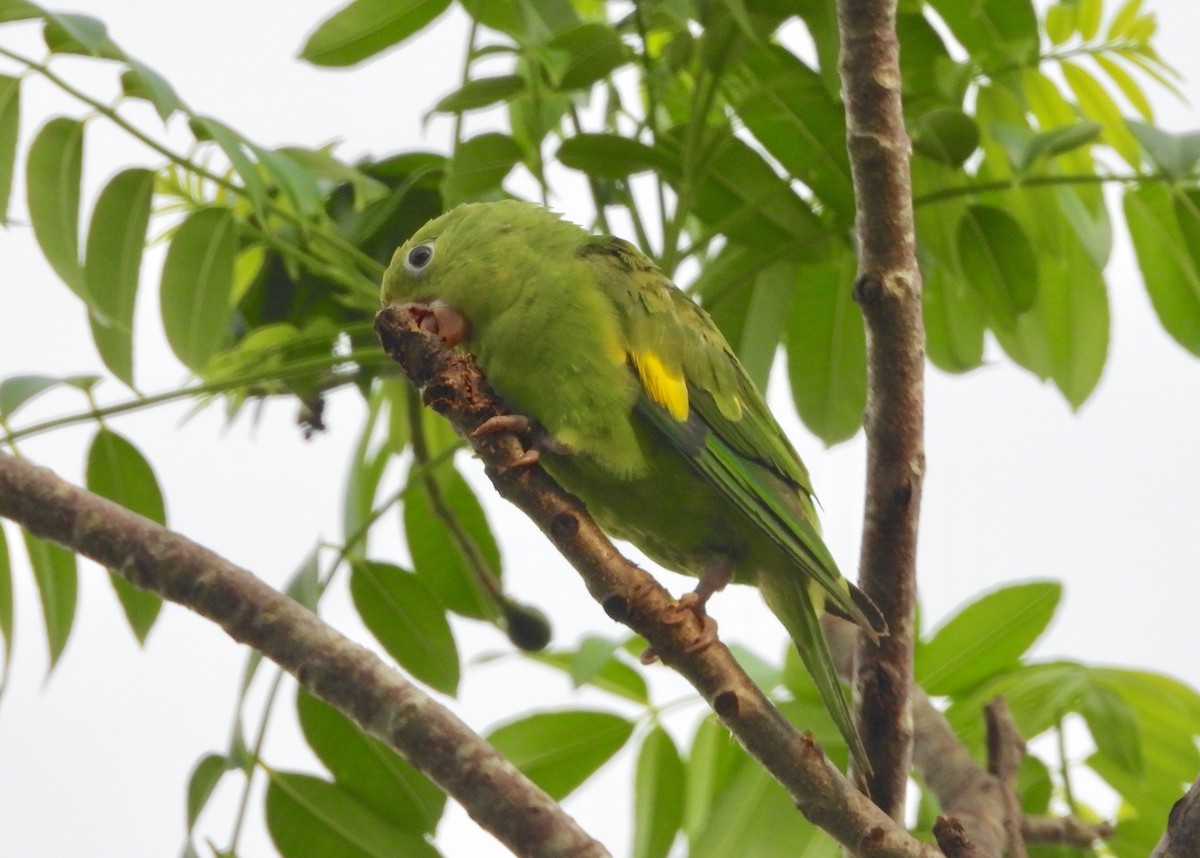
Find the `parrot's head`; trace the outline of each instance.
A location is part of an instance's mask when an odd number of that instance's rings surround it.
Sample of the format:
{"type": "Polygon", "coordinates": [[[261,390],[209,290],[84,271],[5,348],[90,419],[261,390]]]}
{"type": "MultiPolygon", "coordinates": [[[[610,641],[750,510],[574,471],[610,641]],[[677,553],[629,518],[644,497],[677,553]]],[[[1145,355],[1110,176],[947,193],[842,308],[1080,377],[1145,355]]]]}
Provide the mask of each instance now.
{"type": "Polygon", "coordinates": [[[515,199],[494,202],[463,204],[425,224],[396,251],[382,281],[382,303],[386,306],[405,305],[420,318],[421,326],[453,346],[470,339],[473,333],[484,333],[492,320],[513,307],[547,258],[563,226],[579,229],[561,221],[558,216],[539,206],[515,199]]]}

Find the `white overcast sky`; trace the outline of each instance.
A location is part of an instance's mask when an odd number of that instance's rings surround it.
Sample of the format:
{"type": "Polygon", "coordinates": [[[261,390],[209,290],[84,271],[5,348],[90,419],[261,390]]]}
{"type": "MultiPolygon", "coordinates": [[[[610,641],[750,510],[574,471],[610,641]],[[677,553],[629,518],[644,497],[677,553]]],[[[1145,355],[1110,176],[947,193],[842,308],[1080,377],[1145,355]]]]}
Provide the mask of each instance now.
{"type": "MultiPolygon", "coordinates": [[[[1097,392],[1077,414],[1056,393],[997,354],[987,367],[957,378],[931,369],[928,381],[928,471],[922,517],[921,592],[927,629],[974,595],[1008,582],[1049,578],[1066,583],[1059,619],[1035,649],[1039,656],[1157,669],[1200,686],[1195,640],[1200,542],[1195,499],[1200,480],[1200,363],[1167,337],[1154,316],[1120,230],[1109,272],[1113,324],[1109,361],[1097,392]]],[[[49,680],[35,589],[22,560],[16,572],[18,638],[8,691],[0,706],[0,855],[175,855],[182,843],[185,780],[200,753],[226,748],[244,652],[211,625],[176,607],[168,607],[144,652],[135,646],[101,570],[83,565],[77,629],[59,668],[49,680]]],[[[423,111],[454,86],[459,75],[465,19],[455,9],[431,36],[354,71],[321,71],[293,59],[308,32],[336,3],[211,1],[201,4],[92,0],[85,11],[104,19],[118,44],[162,73],[197,111],[215,115],[259,143],[319,145],[340,138],[345,158],[421,147],[445,152],[450,126],[442,119],[422,126],[423,111]]],[[[292,404],[268,406],[257,428],[245,419],[225,430],[217,408],[183,423],[184,410],[168,408],[112,422],[150,457],[164,488],[171,526],[276,583],[284,582],[319,538],[338,539],[343,477],[363,411],[354,394],[330,401],[330,434],[304,444],[292,424],[292,404]]],[[[98,371],[82,307],[44,264],[26,227],[0,230],[0,376],[98,371]]],[[[508,575],[514,592],[551,610],[559,645],[589,634],[618,634],[569,569],[516,514],[494,502],[492,522],[504,534],[508,575]]],[[[863,484],[862,437],[828,451],[793,420],[782,388],[772,398],[814,475],[828,541],[844,569],[855,566],[863,484]]],[[[481,731],[530,705],[568,705],[563,678],[510,660],[475,671],[454,708],[481,731]]],[[[627,797],[628,754],[568,807],[619,856],[628,852],[627,797]]],[[[148,254],[138,318],[138,378],[148,392],[169,388],[185,377],[161,338],[153,293],[162,252],[148,254]]],[[[1160,53],[1184,73],[1184,91],[1198,93],[1200,9],[1189,3],[1146,0],[1160,17],[1160,53]]],[[[777,658],[784,638],[753,592],[736,587],[713,604],[723,635],[777,658]]],[[[88,124],[85,210],[109,175],[126,164],[158,165],[156,157],[97,120],[88,124]]],[[[80,481],[89,426],[22,443],[23,454],[80,481]]],[[[23,88],[22,152],[39,123],[60,110],[79,117],[83,111],[38,80],[23,88]]],[[[439,841],[451,856],[508,854],[455,810],[439,841]]],[[[275,767],[313,770],[283,707],[265,750],[275,767]]],[[[225,847],[238,789],[230,777],[201,828],[225,847]]],[[[1171,130],[1195,130],[1200,122],[1193,106],[1158,95],[1158,122],[1171,130]]],[[[115,82],[88,62],[65,62],[72,80],[107,102],[115,82]]],[[[494,630],[463,622],[456,627],[465,653],[502,649],[506,642],[494,630]]],[[[18,423],[71,411],[81,404],[65,393],[47,396],[22,414],[18,423]]],[[[335,592],[327,615],[360,641],[367,638],[335,592]]],[[[261,824],[252,822],[241,855],[273,854],[261,824]]],[[[0,41],[37,55],[37,37],[3,26],[0,41]]],[[[677,679],[662,677],[661,701],[684,693],[677,679]]],[[[156,135],[161,125],[148,110],[129,113],[156,135]]],[[[561,198],[561,209],[586,218],[586,202],[561,198]]],[[[99,390],[105,402],[124,397],[111,380],[99,390]]],[[[606,698],[583,694],[570,705],[611,705],[606,698]]],[[[396,541],[380,539],[376,555],[387,559],[396,541]]]]}

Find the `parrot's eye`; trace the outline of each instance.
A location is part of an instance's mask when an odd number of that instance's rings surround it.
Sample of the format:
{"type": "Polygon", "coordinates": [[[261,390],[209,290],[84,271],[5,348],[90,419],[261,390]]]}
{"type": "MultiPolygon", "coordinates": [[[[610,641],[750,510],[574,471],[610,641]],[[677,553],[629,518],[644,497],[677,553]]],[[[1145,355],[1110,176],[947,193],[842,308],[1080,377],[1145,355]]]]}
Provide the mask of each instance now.
{"type": "Polygon", "coordinates": [[[434,255],[434,247],[432,243],[423,243],[412,248],[405,257],[405,267],[412,273],[418,273],[428,266],[434,255]]]}

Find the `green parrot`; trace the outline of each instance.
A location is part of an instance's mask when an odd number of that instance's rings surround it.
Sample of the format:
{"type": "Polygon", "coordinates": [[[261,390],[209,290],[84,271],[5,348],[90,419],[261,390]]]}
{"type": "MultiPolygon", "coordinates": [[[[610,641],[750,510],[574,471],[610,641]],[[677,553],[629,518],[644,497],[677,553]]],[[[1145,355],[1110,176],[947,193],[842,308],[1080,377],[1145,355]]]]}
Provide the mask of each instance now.
{"type": "MultiPolygon", "coordinates": [[[[703,603],[730,580],[756,585],[793,640],[825,703],[862,771],[870,769],[818,620],[822,608],[855,621],[874,639],[886,629],[874,603],[842,577],[821,538],[808,473],[749,376],[707,314],[671,282],[648,257],[623,239],[595,236],[540,206],[515,200],[462,205],[426,224],[397,250],[382,282],[384,305],[415,304],[423,327],[473,354],[494,391],[516,415],[484,429],[529,429],[537,439],[524,460],[539,461],[558,483],[581,499],[603,530],[632,543],[664,567],[701,578],[697,591],[681,599],[707,623],[703,603]]],[[[700,646],[715,639],[708,624],[700,646]]]]}

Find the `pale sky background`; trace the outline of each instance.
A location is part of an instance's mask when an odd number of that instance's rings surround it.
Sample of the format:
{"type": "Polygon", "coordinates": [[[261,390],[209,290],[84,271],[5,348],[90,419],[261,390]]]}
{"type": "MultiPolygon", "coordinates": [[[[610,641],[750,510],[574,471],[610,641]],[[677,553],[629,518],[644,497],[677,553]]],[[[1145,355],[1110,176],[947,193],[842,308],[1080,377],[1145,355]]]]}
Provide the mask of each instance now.
{"type": "MultiPolygon", "coordinates": [[[[1200,363],[1167,337],[1154,316],[1121,230],[1108,273],[1113,321],[1110,357],[1098,390],[1076,415],[1058,393],[996,354],[990,366],[956,378],[931,369],[928,381],[928,467],[921,532],[921,592],[927,629],[982,591],[1013,581],[1051,577],[1067,585],[1058,620],[1036,647],[1037,656],[1156,669],[1200,687],[1195,641],[1200,543],[1194,503],[1200,476],[1200,363]]],[[[59,668],[47,681],[44,636],[33,583],[20,556],[15,574],[18,632],[10,685],[0,705],[0,855],[177,855],[183,841],[185,783],[200,754],[226,748],[245,652],[207,621],[168,606],[144,651],[137,647],[102,571],[84,563],[77,626],[59,668]]],[[[162,73],[197,111],[214,115],[262,145],[319,145],[340,138],[343,158],[422,147],[445,152],[449,121],[422,122],[422,112],[453,87],[460,72],[465,17],[455,9],[429,36],[349,73],[316,69],[293,59],[305,36],[337,3],[210,0],[202,5],[95,0],[85,10],[105,21],[118,44],[162,73]]],[[[330,433],[305,444],[293,426],[294,403],[268,406],[257,428],[245,417],[226,429],[218,407],[183,423],[184,408],[165,408],[111,422],[153,462],[165,493],[172,527],[280,585],[320,539],[339,539],[342,484],[364,410],[356,393],[329,402],[330,433]]],[[[99,370],[81,304],[48,270],[26,227],[0,230],[0,375],[85,373],[99,370]]],[[[553,613],[556,645],[569,645],[586,634],[620,635],[568,567],[516,513],[497,500],[488,509],[503,542],[511,590],[553,613]]],[[[777,410],[813,472],[828,542],[844,569],[855,567],[862,505],[863,439],[827,450],[797,424],[781,385],[773,386],[777,410]]],[[[508,658],[472,673],[453,709],[481,732],[531,706],[618,706],[600,694],[568,695],[564,677],[508,658]]],[[[628,752],[567,805],[618,856],[628,853],[628,752]]],[[[161,250],[148,253],[139,305],[137,371],[145,391],[165,390],[186,377],[162,341],[154,296],[161,250]]],[[[735,587],[713,603],[723,634],[776,659],[785,639],[753,591],[735,587]]],[[[1146,0],[1160,18],[1160,53],[1183,72],[1191,94],[1200,78],[1200,9],[1190,3],[1146,0]]],[[[127,164],[158,165],[159,159],[98,120],[87,125],[84,210],[111,174],[127,164]]],[[[22,453],[80,482],[90,425],[23,442],[22,453]]],[[[276,768],[319,771],[292,727],[290,689],[278,709],[264,756],[276,768]]],[[[21,153],[46,117],[84,112],[39,80],[23,87],[21,153]]],[[[438,842],[447,856],[508,854],[456,809],[447,814],[438,842]]],[[[224,848],[241,784],[230,776],[201,822],[201,830],[224,848]]],[[[116,90],[113,78],[84,61],[55,66],[104,101],[116,90]]],[[[1158,93],[1158,124],[1179,131],[1200,127],[1194,107],[1158,93]]],[[[492,628],[462,621],[455,626],[463,653],[507,648],[492,628]]],[[[83,401],[55,392],[27,408],[17,425],[76,410],[83,401]]],[[[323,609],[334,624],[358,640],[369,640],[338,590],[323,609]]],[[[256,814],[240,847],[245,857],[274,854],[256,814]]],[[[38,56],[37,33],[6,26],[0,32],[4,44],[38,56]]],[[[682,683],[659,668],[658,701],[684,694],[682,683]]],[[[147,108],[127,113],[156,136],[162,125],[147,108]]],[[[98,391],[103,402],[126,398],[120,383],[107,380],[98,391]]],[[[587,218],[583,197],[556,201],[571,216],[587,218]]],[[[399,542],[382,538],[373,545],[381,560],[395,555],[399,542]]],[[[666,577],[676,592],[690,587],[685,578],[666,577]]],[[[187,139],[174,128],[167,137],[182,147],[187,139]]],[[[685,706],[685,724],[700,712],[685,706]]],[[[19,191],[13,214],[24,215],[19,191]]]]}

